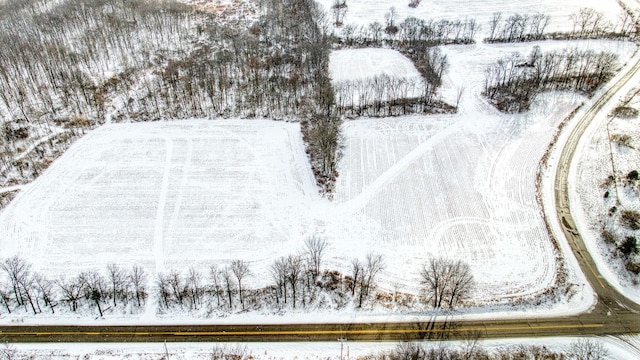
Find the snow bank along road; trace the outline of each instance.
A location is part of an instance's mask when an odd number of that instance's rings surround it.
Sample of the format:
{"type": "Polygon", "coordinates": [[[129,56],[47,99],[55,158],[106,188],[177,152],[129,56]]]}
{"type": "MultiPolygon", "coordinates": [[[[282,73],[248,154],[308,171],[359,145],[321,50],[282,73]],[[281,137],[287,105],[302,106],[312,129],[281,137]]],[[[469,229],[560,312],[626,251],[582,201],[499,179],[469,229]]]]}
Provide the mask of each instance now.
{"type": "Polygon", "coordinates": [[[600,96],[578,121],[569,136],[560,156],[555,179],[555,194],[558,219],[581,268],[600,300],[589,312],[573,316],[536,319],[519,319],[468,321],[455,321],[445,316],[410,322],[378,323],[294,324],[270,325],[191,325],[169,326],[8,326],[0,327],[0,339],[9,342],[121,342],[196,341],[330,341],[343,338],[353,341],[400,340],[414,340],[445,336],[450,339],[464,339],[471,331],[483,338],[496,338],[582,335],[615,335],[640,332],[640,305],[629,301],[607,284],[599,273],[578,232],[570,212],[567,180],[570,166],[579,138],[589,123],[640,69],[640,60],[630,67],[622,77],[600,96]]]}

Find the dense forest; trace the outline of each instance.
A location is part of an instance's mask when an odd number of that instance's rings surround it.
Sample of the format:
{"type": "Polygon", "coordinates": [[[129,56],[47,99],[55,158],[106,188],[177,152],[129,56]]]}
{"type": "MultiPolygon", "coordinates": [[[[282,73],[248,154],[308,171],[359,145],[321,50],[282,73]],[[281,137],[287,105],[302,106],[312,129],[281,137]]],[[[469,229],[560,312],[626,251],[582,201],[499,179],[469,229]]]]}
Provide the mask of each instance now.
{"type": "Polygon", "coordinates": [[[221,12],[202,10],[170,0],[140,0],[75,2],[65,1],[55,3],[27,0],[13,0],[0,5],[0,46],[5,50],[0,55],[0,116],[8,125],[3,133],[0,163],[5,185],[33,180],[48,161],[41,161],[45,154],[54,159],[84,129],[103,123],[125,119],[136,121],[200,117],[267,117],[301,122],[313,169],[323,190],[329,189],[335,176],[335,164],[338,148],[339,117],[335,114],[333,92],[327,73],[330,40],[320,26],[324,15],[313,0],[263,0],[250,11],[221,12]],[[28,147],[40,147],[40,156],[26,157],[22,163],[15,160],[28,147]],[[35,139],[42,138],[42,131],[49,134],[48,140],[37,144],[35,139]]]}

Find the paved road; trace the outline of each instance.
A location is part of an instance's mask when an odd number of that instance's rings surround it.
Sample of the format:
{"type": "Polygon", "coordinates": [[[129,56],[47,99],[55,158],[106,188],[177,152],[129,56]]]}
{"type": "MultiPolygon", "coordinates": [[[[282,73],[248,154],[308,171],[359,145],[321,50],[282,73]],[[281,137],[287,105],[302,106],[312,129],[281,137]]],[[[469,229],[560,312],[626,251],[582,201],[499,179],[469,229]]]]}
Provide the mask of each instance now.
{"type": "Polygon", "coordinates": [[[579,139],[589,124],[606,104],[640,69],[640,60],[616,83],[598,99],[578,122],[570,135],[561,155],[555,181],[555,190],[558,219],[581,268],[598,297],[597,305],[587,313],[574,316],[546,318],[449,322],[444,318],[426,319],[422,322],[336,324],[235,325],[163,326],[0,326],[0,340],[10,342],[103,342],[222,341],[250,342],[261,341],[336,341],[343,338],[353,341],[412,340],[434,338],[463,339],[474,336],[492,338],[592,335],[613,335],[640,333],[640,306],[628,300],[609,285],[598,272],[594,262],[577,230],[570,211],[567,185],[569,170],[579,139]]]}
{"type": "Polygon", "coordinates": [[[598,303],[595,310],[616,313],[622,313],[629,311],[640,314],[640,306],[626,298],[609,285],[597,270],[596,265],[583,240],[578,231],[570,211],[570,204],[568,186],[569,167],[572,162],[579,141],[582,135],[591,122],[597,115],[606,116],[606,114],[599,114],[605,105],[640,69],[640,61],[638,61],[625,73],[623,77],[604,93],[585,113],[578,121],[575,127],[569,136],[560,158],[555,179],[555,191],[556,209],[561,227],[584,274],[598,296],[598,303]]]}
{"type": "Polygon", "coordinates": [[[216,342],[232,341],[237,342],[288,341],[336,341],[343,338],[352,341],[397,341],[431,339],[467,339],[471,337],[494,338],[593,335],[614,335],[640,332],[640,322],[636,313],[623,314],[616,313],[609,316],[596,312],[589,314],[561,318],[472,321],[445,324],[440,321],[433,323],[409,323],[315,324],[274,325],[233,325],[217,326],[213,325],[185,326],[141,326],[91,327],[73,326],[33,327],[26,326],[4,327],[0,328],[0,340],[8,342],[171,342],[184,341],[195,342],[199,341],[216,342]]]}

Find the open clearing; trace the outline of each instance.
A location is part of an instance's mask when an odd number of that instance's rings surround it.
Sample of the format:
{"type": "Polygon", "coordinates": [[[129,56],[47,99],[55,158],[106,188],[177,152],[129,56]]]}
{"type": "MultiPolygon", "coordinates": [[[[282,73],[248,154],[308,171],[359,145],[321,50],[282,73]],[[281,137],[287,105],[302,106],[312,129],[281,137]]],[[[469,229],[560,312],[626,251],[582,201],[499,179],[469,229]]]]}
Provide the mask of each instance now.
{"type": "Polygon", "coordinates": [[[422,77],[416,69],[413,63],[399,52],[395,50],[378,48],[365,48],[361,49],[349,49],[334,51],[330,54],[329,69],[330,76],[333,81],[347,81],[368,80],[376,76],[386,75],[391,77],[417,81],[422,81],[422,77]]]}
{"type": "Polygon", "coordinates": [[[373,94],[380,100],[391,100],[399,98],[415,97],[424,96],[424,81],[412,61],[396,50],[377,48],[365,48],[361,49],[349,49],[332,51],[329,60],[329,71],[338,104],[350,106],[356,105],[365,106],[373,94]],[[393,86],[388,85],[387,82],[393,82],[393,86]]]}

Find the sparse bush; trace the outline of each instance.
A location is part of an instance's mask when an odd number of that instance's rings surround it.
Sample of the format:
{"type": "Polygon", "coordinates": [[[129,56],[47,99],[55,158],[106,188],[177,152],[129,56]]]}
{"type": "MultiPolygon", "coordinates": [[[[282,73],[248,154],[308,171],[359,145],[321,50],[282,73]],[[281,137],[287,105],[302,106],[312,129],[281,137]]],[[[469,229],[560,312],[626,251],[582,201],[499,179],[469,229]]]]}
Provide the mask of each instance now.
{"type": "Polygon", "coordinates": [[[620,219],[621,221],[624,226],[631,230],[639,230],[640,228],[640,213],[634,210],[624,210],[621,212],[620,219]]]}
{"type": "Polygon", "coordinates": [[[640,274],[640,263],[633,259],[628,259],[625,263],[625,268],[630,272],[636,275],[640,274]]]}
{"type": "Polygon", "coordinates": [[[67,124],[68,127],[79,128],[89,128],[91,125],[91,121],[85,116],[81,114],[77,115],[75,115],[70,118],[68,123],[67,124]]]}
{"type": "Polygon", "coordinates": [[[390,352],[386,358],[390,360],[419,359],[427,359],[427,351],[420,344],[413,342],[406,342],[398,345],[394,350],[390,352]]]}
{"type": "Polygon", "coordinates": [[[602,360],[608,358],[608,351],[601,342],[590,339],[584,339],[572,343],[570,347],[569,352],[572,356],[569,358],[577,360],[602,360]]]}
{"type": "Polygon", "coordinates": [[[253,359],[253,357],[248,350],[246,346],[242,346],[238,345],[234,347],[223,345],[216,345],[212,350],[210,358],[212,360],[246,360],[253,359]]]}
{"type": "Polygon", "coordinates": [[[617,106],[613,111],[613,115],[616,117],[628,119],[635,118],[638,116],[638,110],[634,108],[626,106],[617,106]]]}
{"type": "Polygon", "coordinates": [[[637,241],[636,237],[632,236],[627,236],[624,240],[618,247],[619,251],[623,254],[625,258],[628,258],[630,255],[639,253],[638,252],[638,248],[637,241]]]}
{"type": "Polygon", "coordinates": [[[615,235],[611,232],[604,228],[603,228],[601,232],[602,239],[606,242],[605,243],[611,244],[615,244],[616,243],[616,239],[615,235]]]}
{"type": "Polygon", "coordinates": [[[4,138],[8,141],[23,140],[29,137],[29,129],[26,121],[22,120],[18,120],[14,121],[8,121],[4,122],[3,127],[3,132],[4,138]]]}
{"type": "Polygon", "coordinates": [[[612,134],[610,140],[620,146],[625,146],[629,148],[634,148],[632,144],[632,137],[626,134],[612,134]]]}
{"type": "Polygon", "coordinates": [[[604,188],[608,188],[609,187],[615,183],[615,178],[613,175],[609,175],[600,185],[600,187],[604,188]]]}

